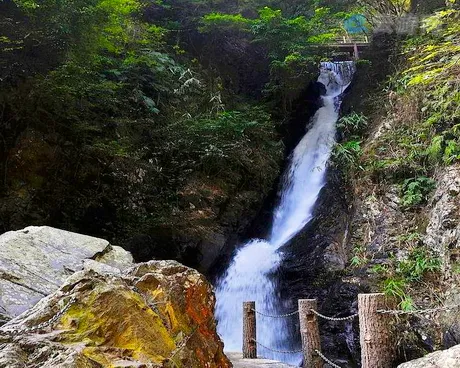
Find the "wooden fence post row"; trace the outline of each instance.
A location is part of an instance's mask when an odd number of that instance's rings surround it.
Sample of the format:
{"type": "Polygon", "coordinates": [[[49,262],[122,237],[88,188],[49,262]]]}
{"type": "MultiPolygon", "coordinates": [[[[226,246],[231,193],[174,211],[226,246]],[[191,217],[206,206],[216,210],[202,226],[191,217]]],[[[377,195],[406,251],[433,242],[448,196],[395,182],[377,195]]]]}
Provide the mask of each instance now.
{"type": "Polygon", "coordinates": [[[320,334],[317,316],[311,310],[317,310],[317,299],[309,299],[307,300],[298,300],[300,326],[300,330],[302,342],[302,347],[304,359],[303,368],[323,368],[323,363],[321,357],[314,351],[316,350],[321,351],[320,334]]]}
{"type": "Polygon", "coordinates": [[[252,302],[244,302],[243,305],[243,358],[248,359],[256,359],[257,357],[256,329],[256,314],[255,309],[256,307],[255,302],[251,301],[252,302]]]}
{"type": "Polygon", "coordinates": [[[394,344],[390,329],[389,315],[376,312],[379,310],[386,309],[388,302],[387,297],[383,294],[358,294],[358,301],[360,337],[362,368],[392,368],[394,359],[394,344]]]}
{"type": "MultiPolygon", "coordinates": [[[[391,304],[385,294],[358,294],[359,321],[362,368],[392,368],[394,360],[394,340],[391,333],[389,314],[380,313],[377,311],[386,309],[391,304]]],[[[323,368],[323,360],[315,351],[321,351],[320,335],[317,315],[311,311],[317,311],[317,299],[306,299],[298,301],[302,349],[304,360],[303,368],[323,368]]],[[[244,302],[243,307],[243,357],[247,359],[256,359],[257,355],[255,302],[244,302]]]]}

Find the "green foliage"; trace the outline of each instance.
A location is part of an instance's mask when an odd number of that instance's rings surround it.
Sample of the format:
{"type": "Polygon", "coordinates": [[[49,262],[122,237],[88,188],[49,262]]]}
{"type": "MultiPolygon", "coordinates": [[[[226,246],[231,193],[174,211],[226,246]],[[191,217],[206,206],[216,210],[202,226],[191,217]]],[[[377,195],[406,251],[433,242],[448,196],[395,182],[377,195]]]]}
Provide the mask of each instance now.
{"type": "Polygon", "coordinates": [[[276,143],[273,134],[273,123],[269,114],[261,108],[251,108],[244,111],[226,111],[218,114],[214,117],[206,116],[184,121],[186,136],[181,139],[188,139],[195,155],[188,158],[197,160],[193,165],[198,167],[208,175],[227,176],[229,172],[243,172],[247,174],[246,180],[254,184],[263,183],[264,187],[270,185],[265,176],[272,178],[277,174],[277,163],[272,159],[281,159],[282,145],[276,143]],[[256,142],[260,145],[258,150],[254,151],[251,142],[256,142]]]}
{"type": "Polygon", "coordinates": [[[357,59],[355,63],[358,70],[362,68],[362,67],[371,66],[372,64],[373,63],[369,60],[365,59],[357,59]]]}
{"type": "MultiPolygon", "coordinates": [[[[6,19],[9,27],[0,37],[0,52],[7,57],[0,59],[0,80],[9,82],[0,92],[1,127],[0,158],[2,164],[26,129],[51,140],[56,147],[56,160],[44,170],[43,177],[60,175],[60,183],[54,188],[38,188],[36,198],[67,198],[59,212],[73,203],[80,214],[93,203],[108,203],[118,223],[112,225],[124,238],[158,225],[170,226],[181,221],[184,225],[189,219],[175,217],[181,205],[179,198],[185,186],[197,178],[219,183],[224,199],[246,189],[262,195],[269,190],[278,172],[283,150],[271,113],[260,103],[234,94],[223,81],[219,74],[224,72],[222,66],[209,63],[211,55],[203,55],[193,49],[199,26],[203,32],[221,33],[215,37],[229,37],[230,43],[252,33],[253,21],[238,15],[219,13],[222,2],[192,1],[162,1],[151,3],[140,0],[40,1],[16,0],[17,7],[7,8],[10,13],[0,15],[0,24],[6,19]],[[91,198],[91,204],[81,200],[79,196],[91,198]],[[12,125],[15,132],[7,131],[12,125]],[[140,223],[144,230],[137,228],[140,223]]],[[[9,179],[0,166],[0,176],[9,179]]],[[[76,215],[65,221],[78,222],[76,215]]]]}
{"type": "Polygon", "coordinates": [[[358,0],[358,4],[361,5],[361,9],[367,14],[368,18],[373,19],[374,17],[384,15],[401,16],[409,12],[411,5],[411,0],[358,0]]]}
{"type": "Polygon", "coordinates": [[[202,26],[199,28],[200,32],[207,33],[205,32],[228,31],[234,31],[236,30],[249,32],[251,26],[253,22],[249,19],[245,18],[240,14],[232,15],[234,14],[211,13],[204,16],[201,20],[202,26]]]}
{"type": "Polygon", "coordinates": [[[249,41],[258,45],[262,45],[267,52],[267,57],[270,64],[270,82],[266,85],[265,93],[272,98],[279,98],[286,108],[292,99],[291,95],[298,90],[316,73],[317,63],[321,58],[317,53],[318,49],[311,46],[333,40],[339,31],[339,20],[333,16],[328,8],[317,7],[307,16],[289,16],[280,9],[266,6],[258,9],[259,16],[253,19],[245,18],[240,14],[211,13],[202,17],[200,31],[217,37],[221,33],[230,34],[234,36],[235,32],[243,32],[249,41]]]}
{"type": "Polygon", "coordinates": [[[368,263],[368,257],[365,246],[355,246],[353,250],[353,256],[351,260],[350,265],[357,268],[362,266],[368,263]]]}
{"type": "Polygon", "coordinates": [[[353,134],[357,134],[363,131],[368,125],[368,121],[367,117],[359,113],[354,112],[344,116],[340,118],[337,124],[337,128],[339,128],[344,134],[348,135],[353,134]]]}
{"type": "MultiPolygon", "coordinates": [[[[457,161],[460,157],[460,145],[457,138],[449,132],[445,135],[438,135],[434,136],[429,147],[427,149],[427,154],[431,161],[435,163],[441,162],[447,165],[449,165],[457,161]],[[446,138],[450,136],[450,139],[446,138]]],[[[457,127],[453,127],[451,131],[457,134],[457,127]]]]}
{"type": "Polygon", "coordinates": [[[281,10],[276,10],[266,7],[259,11],[259,18],[254,21],[251,29],[255,37],[254,41],[264,43],[269,49],[269,56],[275,68],[284,68],[289,67],[289,58],[286,64],[286,59],[289,55],[296,54],[296,62],[309,63],[315,60],[314,55],[311,49],[312,44],[327,42],[335,37],[337,30],[328,8],[317,8],[311,17],[300,16],[293,18],[288,18],[283,15],[281,10]]]}
{"type": "Polygon", "coordinates": [[[408,258],[404,259],[397,263],[396,268],[396,273],[402,276],[408,283],[421,281],[424,275],[430,272],[435,272],[440,270],[440,259],[433,256],[429,254],[427,250],[423,248],[414,248],[411,252],[408,258]]]}
{"type": "Polygon", "coordinates": [[[408,208],[413,207],[419,205],[427,200],[428,196],[432,191],[435,187],[436,183],[433,179],[425,177],[418,177],[414,178],[410,178],[405,180],[401,186],[401,204],[404,208],[408,208]]]}
{"type": "Polygon", "coordinates": [[[341,168],[344,172],[351,172],[358,169],[362,171],[362,167],[360,165],[360,158],[362,154],[361,141],[357,140],[352,140],[342,143],[337,143],[334,147],[332,154],[332,161],[334,165],[341,168]]]}
{"type": "Polygon", "coordinates": [[[399,307],[404,310],[409,311],[414,309],[414,304],[412,298],[406,294],[407,284],[405,280],[391,277],[385,280],[383,284],[383,292],[387,295],[396,298],[399,302],[399,307]]]}
{"type": "Polygon", "coordinates": [[[419,242],[422,238],[422,236],[419,232],[415,231],[404,234],[398,235],[397,239],[398,241],[409,245],[409,246],[415,243],[415,244],[419,242]]]}
{"type": "Polygon", "coordinates": [[[460,119],[460,86],[457,82],[457,77],[460,71],[459,63],[460,57],[460,49],[458,45],[460,30],[460,12],[456,10],[449,10],[441,11],[425,19],[424,26],[426,33],[421,37],[411,39],[406,46],[406,52],[409,57],[410,67],[400,76],[400,80],[405,82],[398,88],[398,93],[410,93],[421,96],[421,123],[418,128],[420,134],[424,134],[425,142],[432,142],[424,147],[424,152],[433,164],[440,162],[448,165],[458,160],[460,156],[459,140],[460,136],[458,126],[460,119]]]}
{"type": "Polygon", "coordinates": [[[417,283],[422,281],[424,277],[431,273],[439,272],[441,263],[440,259],[429,253],[425,248],[417,246],[411,250],[407,257],[397,261],[393,259],[394,263],[390,266],[379,269],[379,272],[386,277],[383,283],[383,291],[388,295],[397,298],[400,307],[404,310],[410,310],[414,309],[414,302],[412,298],[409,294],[409,290],[417,283]]]}

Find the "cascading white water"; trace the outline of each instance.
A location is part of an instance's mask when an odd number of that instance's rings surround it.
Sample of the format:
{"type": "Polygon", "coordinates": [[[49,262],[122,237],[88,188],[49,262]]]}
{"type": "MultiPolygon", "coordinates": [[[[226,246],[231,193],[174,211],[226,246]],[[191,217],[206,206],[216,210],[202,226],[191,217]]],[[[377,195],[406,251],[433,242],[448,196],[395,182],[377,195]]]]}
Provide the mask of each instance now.
{"type": "MultiPolygon", "coordinates": [[[[276,314],[285,313],[282,308],[282,302],[278,296],[276,273],[282,260],[282,254],[279,249],[291,239],[311,220],[314,207],[320,192],[325,183],[326,166],[335,143],[336,125],[343,91],[350,84],[355,68],[352,62],[330,63],[321,63],[319,81],[326,87],[326,95],[322,97],[323,105],[312,118],[312,126],[292,153],[289,166],[285,174],[280,193],[280,202],[274,213],[273,226],[269,240],[252,240],[239,249],[227,270],[217,283],[216,290],[217,303],[216,308],[216,316],[218,320],[218,331],[224,341],[226,351],[242,351],[242,305],[244,301],[255,301],[258,310],[268,314],[276,314]]],[[[292,326],[287,319],[273,319],[269,318],[257,324],[257,334],[264,345],[277,350],[291,350],[299,344],[293,337],[292,326]]],[[[281,354],[259,347],[258,352],[260,356],[290,363],[298,363],[302,357],[298,355],[281,354]]]]}

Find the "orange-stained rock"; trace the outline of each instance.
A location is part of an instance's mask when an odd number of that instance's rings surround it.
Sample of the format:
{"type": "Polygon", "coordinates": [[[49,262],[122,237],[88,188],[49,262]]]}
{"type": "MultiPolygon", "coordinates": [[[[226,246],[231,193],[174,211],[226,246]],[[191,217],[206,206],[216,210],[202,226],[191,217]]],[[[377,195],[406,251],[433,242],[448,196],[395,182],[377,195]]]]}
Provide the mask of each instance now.
{"type": "Polygon", "coordinates": [[[215,299],[210,285],[198,272],[172,261],[154,261],[136,265],[120,275],[120,271],[93,261],[86,264],[84,271],[78,272],[69,278],[59,291],[43,299],[31,309],[0,328],[0,339],[7,343],[0,346],[0,367],[47,367],[52,368],[121,367],[230,368],[231,364],[223,353],[223,345],[216,332],[214,313],[215,299]],[[8,332],[38,325],[49,320],[65,308],[70,300],[75,300],[52,326],[47,326],[38,331],[25,331],[15,336],[8,332]]]}

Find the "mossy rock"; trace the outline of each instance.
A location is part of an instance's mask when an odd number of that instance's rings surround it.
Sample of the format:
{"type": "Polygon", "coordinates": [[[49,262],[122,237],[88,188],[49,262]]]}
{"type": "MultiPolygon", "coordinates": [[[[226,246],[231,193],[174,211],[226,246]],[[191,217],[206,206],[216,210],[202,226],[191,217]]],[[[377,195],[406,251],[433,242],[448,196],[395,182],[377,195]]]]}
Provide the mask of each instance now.
{"type": "Polygon", "coordinates": [[[65,311],[54,326],[47,327],[49,334],[24,333],[9,341],[0,351],[0,366],[13,367],[17,366],[64,367],[155,367],[196,368],[201,367],[224,368],[232,367],[223,352],[223,345],[216,332],[214,313],[215,298],[210,285],[198,272],[172,261],[153,261],[135,266],[122,274],[108,266],[92,261],[87,263],[85,270],[72,275],[59,291],[42,300],[29,311],[5,325],[3,329],[16,329],[39,324],[50,319],[74,298],[74,302],[65,311]],[[12,355],[11,348],[18,353],[12,355]]]}

